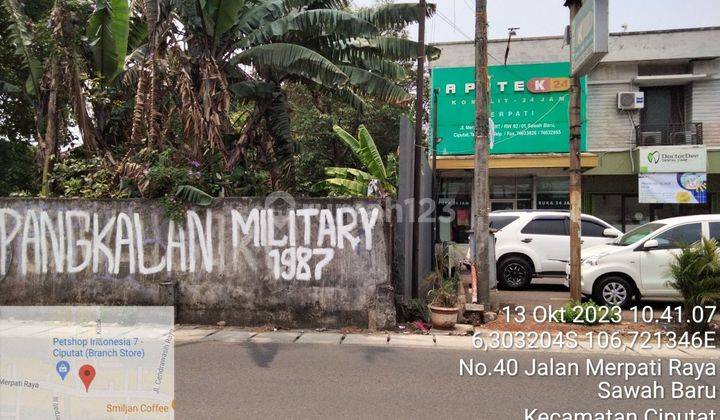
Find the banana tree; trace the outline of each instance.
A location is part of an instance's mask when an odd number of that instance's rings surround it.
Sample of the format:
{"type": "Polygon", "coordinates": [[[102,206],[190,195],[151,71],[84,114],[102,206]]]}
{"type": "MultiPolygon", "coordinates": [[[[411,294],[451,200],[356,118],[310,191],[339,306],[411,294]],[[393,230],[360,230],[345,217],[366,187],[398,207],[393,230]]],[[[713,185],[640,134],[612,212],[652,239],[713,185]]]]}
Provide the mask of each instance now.
{"type": "Polygon", "coordinates": [[[364,125],[359,126],[357,139],[337,125],[332,128],[340,140],[347,145],[362,165],[363,169],[344,167],[325,167],[325,174],[329,177],[317,186],[327,191],[330,195],[339,196],[366,197],[383,197],[396,195],[397,171],[393,161],[388,160],[388,166],[384,163],[373,139],[364,125]]]}
{"type": "MultiPolygon", "coordinates": [[[[74,121],[82,137],[83,147],[90,153],[97,153],[99,149],[98,137],[88,107],[86,84],[87,74],[93,64],[86,62],[75,28],[78,22],[73,22],[72,12],[65,0],[56,0],[46,23],[50,33],[48,51],[40,58],[37,53],[40,48],[38,26],[28,19],[17,0],[2,0],[2,5],[8,14],[12,23],[9,28],[10,38],[29,75],[24,87],[5,85],[5,89],[22,90],[34,110],[39,160],[42,168],[41,195],[46,196],[50,193],[49,176],[61,146],[61,133],[68,133],[68,126],[74,121]]],[[[128,16],[120,11],[124,6],[127,10],[127,0],[97,0],[96,8],[91,16],[88,28],[89,45],[93,48],[96,64],[100,72],[114,77],[122,67],[123,54],[108,56],[108,43],[116,43],[115,47],[122,49],[123,22],[128,16]]]]}
{"type": "MultiPolygon", "coordinates": [[[[350,12],[346,0],[145,0],[143,13],[149,32],[146,52],[131,60],[131,66],[141,69],[137,86],[132,133],[135,142],[145,138],[149,144],[160,144],[160,133],[173,114],[182,120],[187,145],[194,155],[200,154],[205,146],[224,153],[227,170],[233,170],[243,158],[245,149],[250,146],[259,151],[275,183],[279,180],[278,157],[290,156],[292,142],[289,106],[283,89],[287,82],[300,82],[320,93],[337,96],[361,110],[364,106],[363,95],[395,103],[410,101],[411,97],[397,82],[406,79],[405,69],[396,61],[413,61],[417,55],[417,44],[409,40],[383,35],[384,31],[404,26],[419,19],[416,5],[387,5],[358,12],[350,12]],[[237,126],[230,120],[231,108],[238,105],[250,108],[237,126]],[[171,92],[176,98],[176,105],[163,105],[158,102],[159,92],[171,92]]],[[[428,56],[435,57],[440,51],[428,47],[428,56]]],[[[435,6],[428,6],[426,13],[431,15],[435,6]]]]}
{"type": "MultiPolygon", "coordinates": [[[[410,62],[417,58],[418,45],[413,41],[383,34],[387,31],[400,28],[419,19],[417,4],[389,4],[349,14],[346,1],[324,2],[292,1],[276,2],[284,6],[278,9],[255,7],[250,15],[257,18],[244,21],[238,27],[240,37],[234,47],[242,52],[233,55],[231,62],[254,65],[255,72],[251,81],[238,83],[244,88],[250,85],[253,89],[241,89],[240,99],[253,101],[255,106],[241,133],[232,146],[227,165],[230,169],[236,164],[245,145],[254,141],[259,131],[255,128],[264,118],[268,123],[268,129],[261,149],[270,155],[290,149],[291,137],[287,102],[281,87],[285,81],[299,81],[317,92],[334,96],[353,106],[361,113],[366,105],[362,97],[371,97],[390,103],[409,102],[412,98],[400,84],[407,76],[403,62],[410,62]],[[306,4],[319,4],[326,8],[314,9],[306,4]]],[[[429,46],[425,51],[432,60],[439,55],[439,50],[429,46]]],[[[434,5],[429,5],[425,13],[429,15],[434,12],[434,5]]]]}

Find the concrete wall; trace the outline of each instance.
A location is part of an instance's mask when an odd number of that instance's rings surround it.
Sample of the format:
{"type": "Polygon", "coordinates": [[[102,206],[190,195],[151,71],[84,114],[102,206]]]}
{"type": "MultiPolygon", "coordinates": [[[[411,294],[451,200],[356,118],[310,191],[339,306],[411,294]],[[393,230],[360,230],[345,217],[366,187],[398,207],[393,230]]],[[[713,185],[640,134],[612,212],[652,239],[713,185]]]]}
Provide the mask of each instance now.
{"type": "Polygon", "coordinates": [[[218,199],[212,206],[191,208],[179,222],[168,220],[159,202],[144,200],[78,200],[0,199],[0,304],[60,304],[151,305],[163,303],[163,293],[172,293],[173,287],[161,286],[166,282],[176,282],[175,300],[179,322],[213,323],[220,320],[242,325],[272,324],[284,326],[313,326],[368,325],[372,314],[394,314],[387,235],[383,209],[374,202],[363,200],[325,199],[289,199],[283,195],[266,198],[218,199]]]}
{"type": "MultiPolygon", "coordinates": [[[[617,93],[623,91],[637,91],[641,89],[633,83],[633,79],[638,76],[638,66],[641,62],[607,62],[603,60],[588,77],[588,85],[588,147],[589,151],[610,151],[625,150],[635,147],[635,135],[633,123],[640,123],[640,111],[621,111],[617,109],[617,93]]],[[[686,84],[686,117],[689,122],[703,122],[703,140],[705,145],[712,148],[720,147],[720,82],[720,59],[698,59],[688,63],[692,68],[692,73],[708,75],[708,79],[686,84]]],[[[656,68],[667,73],[685,73],[684,71],[672,68],[685,63],[672,61],[662,64],[657,64],[656,68]]],[[[720,51],[713,49],[707,53],[720,55],[720,51]]],[[[720,31],[708,31],[708,34],[716,34],[720,37],[720,31]]],[[[666,56],[670,56],[667,50],[663,50],[666,56]]]]}
{"type": "Polygon", "coordinates": [[[640,119],[639,111],[621,111],[617,109],[617,93],[623,91],[638,91],[639,87],[632,84],[632,80],[638,73],[638,63],[600,63],[588,77],[588,97],[586,101],[588,113],[587,124],[588,151],[610,151],[625,150],[635,147],[635,131],[634,124],[639,123],[640,119]]]}
{"type": "MultiPolygon", "coordinates": [[[[563,46],[563,37],[537,37],[533,38],[516,38],[512,40],[507,64],[525,64],[549,62],[564,62],[569,60],[569,49],[567,45],[563,46]]],[[[442,50],[441,56],[436,60],[429,62],[431,68],[452,67],[460,67],[475,66],[474,42],[458,42],[433,44],[442,50]]],[[[507,40],[488,40],[488,61],[490,66],[504,64],[504,57],[507,44],[507,40]]]]}
{"type": "Polygon", "coordinates": [[[720,26],[711,28],[698,28],[657,31],[614,33],[609,36],[609,53],[603,58],[602,62],[623,62],[659,60],[677,60],[707,57],[715,57],[720,56],[720,43],[716,41],[720,38],[720,26]]]}

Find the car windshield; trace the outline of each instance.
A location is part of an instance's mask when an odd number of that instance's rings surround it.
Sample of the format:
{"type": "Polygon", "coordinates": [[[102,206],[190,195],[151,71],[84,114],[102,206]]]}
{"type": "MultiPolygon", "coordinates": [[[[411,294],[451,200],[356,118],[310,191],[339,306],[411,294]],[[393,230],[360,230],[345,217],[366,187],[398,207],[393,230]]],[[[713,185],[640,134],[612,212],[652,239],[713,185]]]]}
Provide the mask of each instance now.
{"type": "Polygon", "coordinates": [[[626,246],[634,243],[638,241],[657,230],[665,225],[661,223],[648,223],[636,228],[625,234],[617,240],[614,244],[620,246],[626,246]]]}

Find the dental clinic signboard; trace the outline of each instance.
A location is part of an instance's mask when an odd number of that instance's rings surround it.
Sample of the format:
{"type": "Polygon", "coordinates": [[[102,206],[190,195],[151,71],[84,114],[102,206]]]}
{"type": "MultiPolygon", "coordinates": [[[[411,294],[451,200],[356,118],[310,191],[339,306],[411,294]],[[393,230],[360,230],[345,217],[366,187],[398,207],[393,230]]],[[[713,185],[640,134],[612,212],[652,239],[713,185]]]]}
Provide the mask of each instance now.
{"type": "MultiPolygon", "coordinates": [[[[569,62],[521,65],[489,66],[490,102],[490,114],[495,130],[495,136],[490,148],[490,154],[568,153],[569,129],[569,62]]],[[[438,155],[474,155],[475,76],[473,67],[432,68],[431,83],[435,97],[433,101],[436,122],[433,130],[438,139],[437,148],[438,155]]],[[[582,141],[580,150],[585,150],[585,145],[582,141]]]]}
{"type": "Polygon", "coordinates": [[[659,146],[655,147],[638,147],[639,156],[638,197],[640,203],[703,204],[707,202],[707,152],[705,146],[659,146]]]}
{"type": "Polygon", "coordinates": [[[656,147],[639,147],[640,173],[668,173],[691,172],[707,172],[707,149],[703,146],[658,146],[656,147]]]}

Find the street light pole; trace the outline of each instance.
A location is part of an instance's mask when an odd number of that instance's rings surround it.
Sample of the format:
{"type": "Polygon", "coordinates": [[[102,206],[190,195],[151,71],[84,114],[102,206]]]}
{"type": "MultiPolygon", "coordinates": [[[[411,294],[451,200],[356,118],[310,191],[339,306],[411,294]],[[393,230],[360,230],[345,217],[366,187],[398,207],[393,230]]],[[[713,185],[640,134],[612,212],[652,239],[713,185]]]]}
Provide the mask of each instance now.
{"type": "MultiPolygon", "coordinates": [[[[579,302],[581,298],[581,267],[580,263],[581,257],[581,231],[580,227],[581,211],[581,168],[580,145],[581,130],[580,113],[580,97],[579,78],[576,74],[571,77],[570,104],[569,174],[570,227],[570,276],[569,280],[570,292],[570,300],[579,302]]],[[[571,0],[565,2],[570,10],[570,20],[571,24],[582,5],[582,0],[571,0]]]]}
{"type": "Polygon", "coordinates": [[[476,249],[474,262],[478,276],[477,299],[478,303],[488,305],[490,296],[489,259],[489,185],[488,152],[489,144],[488,139],[489,123],[488,114],[487,31],[487,0],[476,0],[475,40],[475,135],[474,176],[472,206],[473,213],[472,222],[473,235],[476,249]]]}

